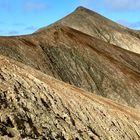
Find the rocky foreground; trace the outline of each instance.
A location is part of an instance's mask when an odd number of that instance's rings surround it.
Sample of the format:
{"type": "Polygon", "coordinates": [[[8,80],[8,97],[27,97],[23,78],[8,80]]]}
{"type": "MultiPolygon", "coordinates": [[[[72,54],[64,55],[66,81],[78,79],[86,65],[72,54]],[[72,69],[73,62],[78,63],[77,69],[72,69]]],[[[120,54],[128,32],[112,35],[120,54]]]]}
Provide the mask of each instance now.
{"type": "Polygon", "coordinates": [[[24,65],[8,59],[0,55],[0,139],[13,139],[17,140],[22,139],[34,139],[47,140],[49,139],[68,140],[72,139],[77,140],[85,139],[84,140],[92,139],[97,140],[103,140],[107,139],[112,140],[116,139],[117,140],[121,139],[126,140],[140,140],[140,116],[139,112],[134,109],[123,106],[116,103],[110,100],[94,95],[92,95],[82,90],[59,81],[42,73],[24,65]]]}

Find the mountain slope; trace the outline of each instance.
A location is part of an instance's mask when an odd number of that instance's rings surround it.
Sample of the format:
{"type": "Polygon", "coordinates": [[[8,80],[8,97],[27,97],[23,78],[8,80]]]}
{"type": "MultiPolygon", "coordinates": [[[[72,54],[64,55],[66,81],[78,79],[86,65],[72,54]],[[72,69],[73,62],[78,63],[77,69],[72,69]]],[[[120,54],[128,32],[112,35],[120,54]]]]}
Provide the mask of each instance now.
{"type": "Polygon", "coordinates": [[[72,139],[79,140],[88,140],[93,139],[97,140],[116,139],[116,140],[121,139],[126,140],[133,139],[138,140],[140,137],[140,117],[139,112],[134,109],[122,106],[111,101],[98,96],[92,95],[82,90],[59,81],[29,67],[4,57],[0,55],[0,121],[0,140],[11,139],[28,139],[53,140],[51,139],[66,140],[72,139]]]}
{"type": "MultiPolygon", "coordinates": [[[[99,39],[101,39],[107,42],[123,48],[134,52],[136,53],[140,53],[140,34],[136,31],[129,29],[118,24],[102,16],[97,13],[83,7],[78,7],[75,11],[61,20],[51,25],[64,25],[75,29],[90,35],[99,39]]],[[[38,32],[40,32],[48,29],[48,26],[37,31],[38,32]]]]}
{"type": "Polygon", "coordinates": [[[52,26],[44,31],[27,36],[11,37],[0,37],[0,53],[11,58],[37,69],[45,73],[58,79],[84,89],[91,92],[111,99],[119,103],[131,106],[139,109],[140,105],[140,55],[125,50],[97,39],[93,37],[68,27],[60,26],[52,26]]]}

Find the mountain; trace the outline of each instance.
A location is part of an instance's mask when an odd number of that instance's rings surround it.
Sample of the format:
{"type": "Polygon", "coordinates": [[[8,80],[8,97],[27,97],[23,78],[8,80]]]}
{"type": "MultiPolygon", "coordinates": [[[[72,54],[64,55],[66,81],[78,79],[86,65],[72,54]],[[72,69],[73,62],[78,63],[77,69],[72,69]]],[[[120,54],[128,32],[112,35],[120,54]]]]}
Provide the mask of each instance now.
{"type": "Polygon", "coordinates": [[[95,139],[97,140],[102,139],[117,139],[115,140],[121,139],[125,140],[132,139],[138,140],[140,137],[140,114],[137,110],[120,105],[112,101],[98,96],[92,95],[82,90],[75,87],[59,81],[42,73],[20,63],[14,61],[0,55],[0,140],[11,139],[17,140],[22,139],[27,139],[50,140],[54,139],[61,140],[71,140],[69,139],[77,140],[84,139],[82,140],[95,139]]]}
{"type": "MultiPolygon", "coordinates": [[[[104,17],[97,13],[83,7],[78,7],[74,12],[57,22],[56,21],[55,25],[64,25],[80,31],[107,42],[115,45],[128,50],[132,51],[136,53],[140,53],[140,34],[136,31],[130,29],[120,25],[104,17]]],[[[39,29],[38,32],[40,32],[48,29],[48,27],[44,27],[46,28],[39,29]]],[[[53,26],[54,24],[50,25],[53,26]]]]}
{"type": "Polygon", "coordinates": [[[28,36],[10,37],[0,37],[0,54],[16,60],[39,70],[57,79],[84,89],[88,91],[111,99],[116,101],[116,102],[131,106],[136,108],[140,107],[140,70],[140,55],[125,50],[83,33],[68,27],[62,26],[53,26],[46,31],[37,33],[28,36]]]}
{"type": "Polygon", "coordinates": [[[47,27],[42,28],[32,34],[28,35],[18,36],[0,37],[0,139],[4,140],[8,139],[19,140],[23,139],[54,140],[94,140],[108,140],[112,139],[116,140],[121,139],[125,140],[132,139],[140,140],[140,134],[140,74],[139,31],[132,30],[115,23],[100,15],[83,7],[79,7],[71,14],[59,21],[47,27]],[[110,41],[107,41],[106,36],[107,32],[110,38],[111,37],[110,41]]]}

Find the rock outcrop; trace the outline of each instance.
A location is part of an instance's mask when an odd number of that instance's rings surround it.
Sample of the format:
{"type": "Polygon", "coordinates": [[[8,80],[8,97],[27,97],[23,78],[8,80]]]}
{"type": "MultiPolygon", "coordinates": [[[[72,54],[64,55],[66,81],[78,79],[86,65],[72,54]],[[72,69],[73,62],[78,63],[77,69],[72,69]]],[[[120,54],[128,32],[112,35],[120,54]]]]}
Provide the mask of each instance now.
{"type": "Polygon", "coordinates": [[[0,139],[3,140],[9,139],[18,140],[24,139],[26,140],[30,139],[47,140],[71,140],[69,139],[78,140],[103,140],[120,139],[127,140],[131,139],[140,140],[140,116],[139,112],[134,109],[123,106],[109,100],[92,94],[92,95],[82,90],[59,81],[42,73],[22,64],[7,59],[7,58],[0,56],[0,139]]]}

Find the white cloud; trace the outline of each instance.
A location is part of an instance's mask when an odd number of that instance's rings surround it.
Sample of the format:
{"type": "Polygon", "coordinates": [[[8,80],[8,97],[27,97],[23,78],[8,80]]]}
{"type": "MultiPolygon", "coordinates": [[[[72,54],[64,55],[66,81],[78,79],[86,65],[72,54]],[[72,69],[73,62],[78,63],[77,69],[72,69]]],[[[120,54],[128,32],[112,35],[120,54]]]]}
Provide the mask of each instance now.
{"type": "Polygon", "coordinates": [[[124,10],[122,11],[131,10],[139,10],[140,8],[140,0],[103,0],[104,5],[105,7],[110,9],[113,10],[124,10]]]}
{"type": "Polygon", "coordinates": [[[5,1],[0,1],[0,6],[1,10],[3,10],[7,12],[11,11],[13,8],[12,3],[11,5],[11,0],[7,1],[9,0],[3,0],[5,1]]]}
{"type": "Polygon", "coordinates": [[[118,20],[117,23],[121,24],[130,28],[136,29],[140,29],[140,21],[133,22],[129,22],[124,20],[118,20]]]}
{"type": "Polygon", "coordinates": [[[45,3],[29,2],[26,2],[25,5],[25,10],[28,11],[40,10],[44,10],[48,8],[48,5],[45,3]]]}
{"type": "Polygon", "coordinates": [[[80,5],[85,6],[89,6],[96,0],[79,0],[80,2],[79,1],[80,5]]]}
{"type": "Polygon", "coordinates": [[[33,31],[37,29],[37,27],[33,26],[28,26],[30,27],[26,27],[25,30],[29,30],[33,31]]]}
{"type": "Polygon", "coordinates": [[[2,33],[4,31],[0,29],[0,33],[2,33]]]}
{"type": "Polygon", "coordinates": [[[19,32],[15,30],[13,30],[7,33],[10,35],[15,35],[19,34],[19,32]]]}
{"type": "Polygon", "coordinates": [[[25,23],[18,22],[20,23],[16,22],[11,25],[16,26],[25,26],[25,23]]]}
{"type": "Polygon", "coordinates": [[[130,27],[133,28],[140,28],[140,21],[132,23],[131,23],[130,27]]]}

